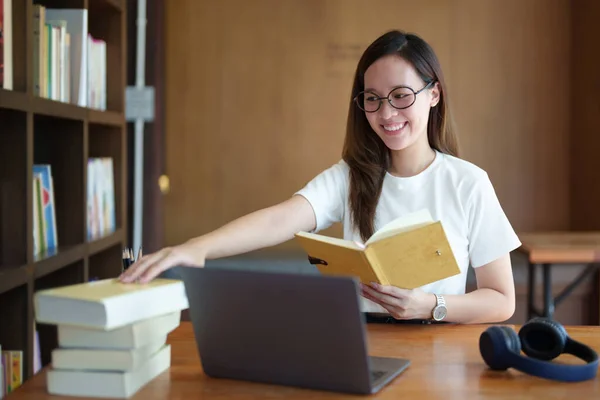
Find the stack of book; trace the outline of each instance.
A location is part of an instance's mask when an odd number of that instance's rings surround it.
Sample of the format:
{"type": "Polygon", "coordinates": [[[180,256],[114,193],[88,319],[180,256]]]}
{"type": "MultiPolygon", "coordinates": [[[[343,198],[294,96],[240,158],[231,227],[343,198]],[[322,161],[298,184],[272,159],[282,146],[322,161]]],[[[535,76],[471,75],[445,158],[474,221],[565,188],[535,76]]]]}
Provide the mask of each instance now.
{"type": "Polygon", "coordinates": [[[188,309],[188,302],[183,283],[179,280],[157,279],[145,284],[124,284],[114,278],[39,291],[35,295],[36,322],[57,325],[58,347],[52,351],[51,365],[47,374],[47,389],[50,394],[59,395],[114,398],[128,398],[171,366],[171,349],[166,336],[179,325],[181,310],[188,309]]]}

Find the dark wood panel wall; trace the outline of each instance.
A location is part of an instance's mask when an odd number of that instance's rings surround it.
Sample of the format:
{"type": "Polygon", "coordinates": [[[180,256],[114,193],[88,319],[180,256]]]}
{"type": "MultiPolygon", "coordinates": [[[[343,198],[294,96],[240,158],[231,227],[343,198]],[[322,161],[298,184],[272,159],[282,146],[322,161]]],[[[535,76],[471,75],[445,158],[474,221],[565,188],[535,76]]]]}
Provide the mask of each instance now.
{"type": "MultiPolygon", "coordinates": [[[[152,56],[159,111],[164,105],[164,117],[151,128],[153,145],[147,158],[157,160],[147,176],[146,219],[145,239],[153,248],[175,244],[213,229],[238,216],[284,199],[324,168],[339,160],[352,73],[361,50],[378,34],[391,27],[417,31],[434,46],[445,70],[464,157],[488,170],[505,210],[517,231],[572,229],[600,229],[600,190],[594,183],[600,169],[600,135],[594,118],[600,114],[600,102],[595,94],[600,87],[600,77],[594,69],[599,61],[595,41],[600,35],[600,3],[593,0],[478,1],[472,0],[414,2],[410,1],[322,1],[285,2],[265,0],[250,3],[232,0],[218,2],[183,0],[176,3],[151,0],[149,4],[165,8],[147,21],[156,25],[152,56]],[[170,176],[171,190],[168,196],[161,196],[156,183],[160,171],[170,176]]],[[[584,311],[597,301],[597,279],[582,287],[556,312],[583,322],[593,321],[594,311],[584,311]]],[[[524,300],[524,262],[515,259],[515,274],[522,304],[524,300]]],[[[579,271],[566,266],[557,275],[557,290],[579,271]]],[[[284,252],[298,250],[291,242],[276,248],[284,252]]],[[[327,233],[340,234],[339,226],[327,233]]],[[[514,318],[520,319],[522,307],[514,318]]]]}

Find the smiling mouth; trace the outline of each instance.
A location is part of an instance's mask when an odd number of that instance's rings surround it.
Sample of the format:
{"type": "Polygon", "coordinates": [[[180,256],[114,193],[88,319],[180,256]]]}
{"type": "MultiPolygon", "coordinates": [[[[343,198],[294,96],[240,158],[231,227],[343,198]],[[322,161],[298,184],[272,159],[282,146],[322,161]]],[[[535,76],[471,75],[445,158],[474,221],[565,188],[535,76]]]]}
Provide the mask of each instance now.
{"type": "Polygon", "coordinates": [[[400,123],[396,124],[382,125],[382,126],[385,132],[392,135],[400,133],[406,126],[409,123],[405,122],[400,123]]]}

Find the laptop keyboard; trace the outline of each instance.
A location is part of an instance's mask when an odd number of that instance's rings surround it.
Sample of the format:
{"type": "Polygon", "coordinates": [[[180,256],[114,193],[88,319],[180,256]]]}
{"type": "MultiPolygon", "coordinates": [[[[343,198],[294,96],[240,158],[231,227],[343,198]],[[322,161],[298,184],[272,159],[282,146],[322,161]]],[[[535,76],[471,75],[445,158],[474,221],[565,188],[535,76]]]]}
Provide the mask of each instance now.
{"type": "Polygon", "coordinates": [[[371,379],[374,381],[378,379],[385,374],[385,371],[371,371],[371,379]]]}

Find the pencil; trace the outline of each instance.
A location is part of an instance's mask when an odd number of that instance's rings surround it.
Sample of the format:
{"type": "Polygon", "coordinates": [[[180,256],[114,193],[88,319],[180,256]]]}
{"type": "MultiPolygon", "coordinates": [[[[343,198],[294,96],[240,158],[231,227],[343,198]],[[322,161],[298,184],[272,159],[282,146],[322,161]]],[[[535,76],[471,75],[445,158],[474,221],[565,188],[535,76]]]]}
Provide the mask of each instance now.
{"type": "Polygon", "coordinates": [[[129,248],[128,253],[128,267],[129,267],[133,264],[134,260],[133,252],[131,248],[129,248]]]}
{"type": "Polygon", "coordinates": [[[122,253],[122,263],[123,271],[127,270],[128,266],[128,259],[129,255],[127,250],[125,248],[122,253]]]}

